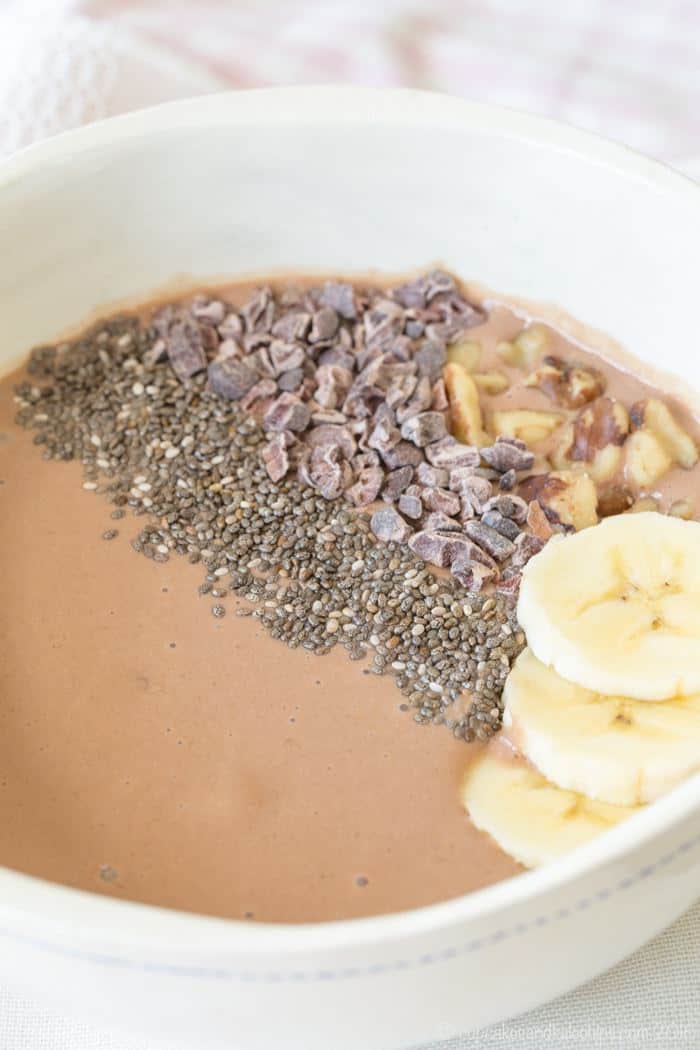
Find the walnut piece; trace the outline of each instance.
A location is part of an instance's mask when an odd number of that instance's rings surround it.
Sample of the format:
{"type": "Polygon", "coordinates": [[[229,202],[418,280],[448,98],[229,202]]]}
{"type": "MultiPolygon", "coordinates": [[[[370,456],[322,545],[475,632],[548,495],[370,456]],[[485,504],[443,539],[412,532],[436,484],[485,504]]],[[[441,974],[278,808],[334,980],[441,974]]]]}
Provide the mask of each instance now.
{"type": "Polygon", "coordinates": [[[526,409],[515,409],[511,410],[502,410],[493,412],[491,429],[495,436],[505,436],[519,439],[529,446],[535,445],[544,440],[562,423],[563,418],[560,414],[526,409]]]}
{"type": "Polygon", "coordinates": [[[464,366],[451,361],[443,368],[443,376],[450,408],[451,430],[457,440],[465,444],[481,447],[490,442],[483,429],[483,422],[478,390],[473,379],[464,366]]]}
{"type": "Polygon", "coordinates": [[[632,425],[635,430],[646,429],[652,433],[672,461],[685,469],[691,469],[698,461],[698,449],[694,440],[677,421],[666,404],[659,399],[650,398],[633,405],[630,413],[632,425]]]}
{"type": "Polygon", "coordinates": [[[598,519],[597,508],[598,497],[596,487],[591,478],[585,473],[574,471],[555,471],[544,474],[531,476],[521,484],[521,495],[528,501],[536,500],[543,509],[550,522],[572,527],[577,531],[597,523],[598,519]]]}
{"type": "Polygon", "coordinates": [[[608,397],[601,397],[581,410],[573,420],[562,427],[556,446],[551,455],[553,465],[559,469],[570,469],[576,464],[585,464],[585,469],[597,484],[603,484],[611,480],[620,469],[622,461],[622,446],[626,440],[629,429],[629,417],[625,406],[620,402],[608,397]]]}
{"type": "Polygon", "coordinates": [[[535,324],[526,327],[511,341],[500,342],[497,346],[497,351],[507,365],[523,369],[532,369],[538,364],[546,350],[549,340],[549,334],[543,326],[535,324]]]}
{"type": "Polygon", "coordinates": [[[579,408],[599,397],[605,390],[605,381],[601,372],[596,369],[588,368],[555,356],[547,356],[540,367],[529,375],[525,380],[525,386],[536,387],[557,404],[570,409],[579,408]]]}
{"type": "Polygon", "coordinates": [[[460,340],[447,347],[447,362],[459,364],[471,372],[478,366],[481,357],[482,347],[479,342],[472,340],[460,340]]]}

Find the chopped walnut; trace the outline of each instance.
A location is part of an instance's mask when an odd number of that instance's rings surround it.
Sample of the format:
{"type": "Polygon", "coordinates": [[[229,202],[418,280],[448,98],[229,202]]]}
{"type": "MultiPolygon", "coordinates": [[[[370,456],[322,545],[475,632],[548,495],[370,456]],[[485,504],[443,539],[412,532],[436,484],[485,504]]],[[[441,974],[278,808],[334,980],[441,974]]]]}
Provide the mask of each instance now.
{"type": "Polygon", "coordinates": [[[604,392],[605,382],[603,375],[596,369],[582,366],[551,355],[544,358],[542,365],[525,379],[525,386],[538,388],[558,405],[571,409],[578,408],[594,400],[604,392]]]}
{"type": "Polygon", "coordinates": [[[571,471],[556,471],[527,478],[521,485],[521,494],[525,499],[538,501],[550,522],[572,527],[577,531],[598,522],[597,505],[598,497],[595,484],[587,474],[571,471]]]}

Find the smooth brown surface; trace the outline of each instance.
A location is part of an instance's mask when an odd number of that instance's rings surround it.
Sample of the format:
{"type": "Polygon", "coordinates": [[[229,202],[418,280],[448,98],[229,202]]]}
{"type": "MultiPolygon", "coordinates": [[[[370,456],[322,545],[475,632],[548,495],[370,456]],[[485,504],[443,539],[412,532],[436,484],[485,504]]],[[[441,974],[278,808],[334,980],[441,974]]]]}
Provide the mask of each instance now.
{"type": "MultiPolygon", "coordinates": [[[[0,864],[104,894],[219,915],[285,921],[322,920],[400,910],[453,897],[520,871],[488,838],[472,829],[458,802],[459,781],[474,750],[440,728],[416,726],[390,679],[366,675],[338,649],[323,659],[270,640],[251,619],[236,617],[231,599],[224,621],[210,616],[211,599],[196,595],[202,572],[176,557],[163,566],[136,555],[127,542],[139,530],[135,520],[109,521],[109,504],[82,489],[79,465],[44,462],[29,433],[15,427],[11,388],[17,375],[0,382],[0,864]],[[115,525],[121,534],[112,541],[101,540],[102,531],[115,525]]],[[[511,311],[495,309],[487,325],[468,333],[485,346],[481,370],[503,364],[495,355],[496,341],[514,336],[523,323],[511,311]]],[[[649,391],[637,378],[606,367],[609,392],[629,404],[649,391]]],[[[541,391],[520,389],[491,400],[491,407],[553,407],[541,391]]],[[[675,471],[659,486],[668,496],[693,495],[697,474],[675,471]]],[[[585,361],[586,354],[554,334],[550,351],[585,361]]]]}
{"type": "Polygon", "coordinates": [[[139,530],[134,519],[110,522],[108,503],[82,489],[78,465],[44,462],[29,433],[14,427],[11,376],[0,387],[0,547],[0,863],[35,875],[111,895],[219,915],[288,921],[321,920],[404,909],[452,897],[520,870],[484,836],[472,829],[458,802],[458,784],[471,749],[443,729],[416,726],[391,680],[366,675],[339,650],[322,658],[271,641],[251,619],[235,617],[231,600],[224,621],[211,617],[211,600],[196,595],[202,572],[178,557],[161,566],[133,553],[127,540],[139,530]],[[103,541],[100,534],[112,524],[121,530],[116,540],[103,541]],[[101,878],[101,865],[119,873],[112,883],[101,878]]]}

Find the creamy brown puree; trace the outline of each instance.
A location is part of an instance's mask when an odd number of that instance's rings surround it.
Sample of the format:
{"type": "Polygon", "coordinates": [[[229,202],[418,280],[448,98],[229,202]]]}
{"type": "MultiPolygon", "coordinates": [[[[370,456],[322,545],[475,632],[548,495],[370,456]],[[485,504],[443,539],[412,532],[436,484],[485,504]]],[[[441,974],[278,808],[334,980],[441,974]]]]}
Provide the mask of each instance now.
{"type": "MultiPolygon", "coordinates": [[[[212,618],[206,599],[197,598],[198,569],[177,558],[162,566],[135,556],[127,541],[138,529],[132,519],[111,523],[108,504],[82,489],[79,465],[43,461],[30,433],[15,426],[12,390],[19,373],[0,380],[0,863],[34,875],[108,895],[223,916],[287,922],[335,919],[411,908],[457,896],[522,870],[468,822],[459,802],[459,781],[476,746],[452,739],[446,731],[419,727],[398,707],[402,699],[390,679],[367,675],[339,649],[322,658],[274,642],[250,619],[229,614],[222,622],[212,618]],[[121,535],[107,543],[100,535],[114,523],[121,535]]],[[[486,365],[498,341],[515,336],[523,321],[501,306],[469,334],[483,342],[486,365]]],[[[605,365],[609,392],[628,404],[649,392],[640,380],[605,365]]],[[[697,474],[675,471],[660,486],[669,498],[692,495],[697,474]]],[[[552,408],[545,394],[522,390],[492,399],[495,404],[552,408]]],[[[584,353],[555,335],[552,351],[585,360],[584,353]]],[[[235,289],[238,301],[250,288],[235,289]]]]}
{"type": "Polygon", "coordinates": [[[28,873],[108,895],[218,915],[276,921],[312,921],[396,911],[450,898],[518,872],[518,866],[471,826],[458,801],[458,785],[472,746],[417,725],[397,707],[403,698],[389,679],[366,676],[339,649],[322,658],[274,642],[248,618],[212,619],[207,599],[196,597],[202,572],[179,558],[161,566],[136,556],[127,541],[137,530],[135,521],[119,521],[120,536],[108,543],[99,538],[110,523],[107,504],[82,489],[79,465],[44,462],[28,433],[13,425],[12,387],[18,375],[0,382],[0,552],[0,863],[28,873]]]}

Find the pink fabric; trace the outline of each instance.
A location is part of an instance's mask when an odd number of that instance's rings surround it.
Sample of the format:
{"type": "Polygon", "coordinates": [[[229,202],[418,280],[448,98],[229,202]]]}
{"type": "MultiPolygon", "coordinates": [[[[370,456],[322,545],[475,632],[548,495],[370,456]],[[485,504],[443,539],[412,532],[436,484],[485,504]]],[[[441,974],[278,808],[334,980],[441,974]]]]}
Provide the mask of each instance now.
{"type": "Polygon", "coordinates": [[[700,150],[700,3],[693,0],[501,0],[288,0],[83,0],[79,8],[92,18],[135,32],[204,67],[231,87],[271,84],[345,82],[425,87],[532,110],[601,132],[668,161],[678,162],[700,150]]]}

